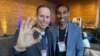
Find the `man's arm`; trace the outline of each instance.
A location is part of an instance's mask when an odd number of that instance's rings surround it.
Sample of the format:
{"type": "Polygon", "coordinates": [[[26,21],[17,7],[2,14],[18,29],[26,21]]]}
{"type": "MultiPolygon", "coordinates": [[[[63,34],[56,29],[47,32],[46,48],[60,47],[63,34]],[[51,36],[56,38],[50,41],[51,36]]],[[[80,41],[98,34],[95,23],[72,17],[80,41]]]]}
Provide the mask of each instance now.
{"type": "Polygon", "coordinates": [[[82,32],[80,28],[79,28],[77,41],[76,50],[76,56],[83,56],[83,48],[84,50],[83,46],[82,37],[82,32]]]}
{"type": "Polygon", "coordinates": [[[25,51],[19,52],[18,50],[17,52],[15,48],[13,48],[12,53],[13,56],[22,56],[23,55],[25,51]]]}

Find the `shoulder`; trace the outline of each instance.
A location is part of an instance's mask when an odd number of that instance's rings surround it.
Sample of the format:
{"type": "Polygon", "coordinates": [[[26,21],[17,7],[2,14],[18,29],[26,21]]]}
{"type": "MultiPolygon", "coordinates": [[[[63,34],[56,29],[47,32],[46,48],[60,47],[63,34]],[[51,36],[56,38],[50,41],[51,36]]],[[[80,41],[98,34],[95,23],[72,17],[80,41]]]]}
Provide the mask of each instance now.
{"type": "Polygon", "coordinates": [[[69,27],[80,30],[81,28],[75,24],[70,22],[68,22],[69,27]]]}
{"type": "Polygon", "coordinates": [[[49,27],[49,30],[52,31],[57,31],[58,29],[58,25],[53,25],[49,27]]]}
{"type": "Polygon", "coordinates": [[[82,31],[80,27],[73,23],[68,23],[69,27],[68,25],[69,30],[74,31],[72,32],[76,32],[76,34],[79,34],[77,35],[82,34],[82,31]]]}
{"type": "Polygon", "coordinates": [[[58,25],[52,25],[51,24],[50,29],[54,29],[58,27],[58,25]]]}

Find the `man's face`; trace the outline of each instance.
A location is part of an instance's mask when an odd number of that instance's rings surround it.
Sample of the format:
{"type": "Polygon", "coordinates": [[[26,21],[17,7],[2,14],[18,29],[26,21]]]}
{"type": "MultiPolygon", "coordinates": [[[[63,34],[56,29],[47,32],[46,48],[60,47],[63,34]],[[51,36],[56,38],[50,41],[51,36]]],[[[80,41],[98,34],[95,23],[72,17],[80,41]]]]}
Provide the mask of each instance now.
{"type": "Polygon", "coordinates": [[[65,24],[67,21],[69,17],[69,13],[67,8],[64,6],[62,6],[58,8],[57,11],[57,16],[56,14],[58,21],[58,23],[61,24],[65,24]]]}
{"type": "Polygon", "coordinates": [[[50,17],[51,13],[50,9],[45,7],[41,7],[38,11],[37,18],[37,24],[40,28],[44,29],[49,25],[50,21],[50,17]]]}

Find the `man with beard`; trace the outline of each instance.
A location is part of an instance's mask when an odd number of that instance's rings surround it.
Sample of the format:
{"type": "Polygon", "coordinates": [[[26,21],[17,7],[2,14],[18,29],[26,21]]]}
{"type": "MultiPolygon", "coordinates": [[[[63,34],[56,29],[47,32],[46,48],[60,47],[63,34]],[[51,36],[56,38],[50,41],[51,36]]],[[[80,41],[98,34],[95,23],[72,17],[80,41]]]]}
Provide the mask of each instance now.
{"type": "Polygon", "coordinates": [[[58,5],[56,8],[55,13],[56,11],[57,25],[52,26],[51,29],[53,36],[57,38],[53,38],[54,42],[53,45],[54,43],[54,48],[55,56],[83,56],[83,48],[82,37],[82,33],[80,28],[74,24],[69,22],[68,19],[69,19],[70,11],[69,13],[69,8],[67,6],[63,5],[58,5]]]}

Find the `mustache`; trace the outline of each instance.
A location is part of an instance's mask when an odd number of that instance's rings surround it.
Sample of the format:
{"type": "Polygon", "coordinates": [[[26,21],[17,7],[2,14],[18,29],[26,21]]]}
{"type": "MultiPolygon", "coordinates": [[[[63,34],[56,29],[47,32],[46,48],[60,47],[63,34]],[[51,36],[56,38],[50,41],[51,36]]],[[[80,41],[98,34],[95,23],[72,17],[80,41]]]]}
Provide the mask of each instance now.
{"type": "Polygon", "coordinates": [[[64,19],[60,19],[59,21],[58,19],[58,24],[62,24],[60,23],[65,21],[65,19],[64,19]]]}
{"type": "Polygon", "coordinates": [[[59,18],[57,23],[60,24],[68,21],[68,19],[64,18],[60,19],[59,18]]]}

